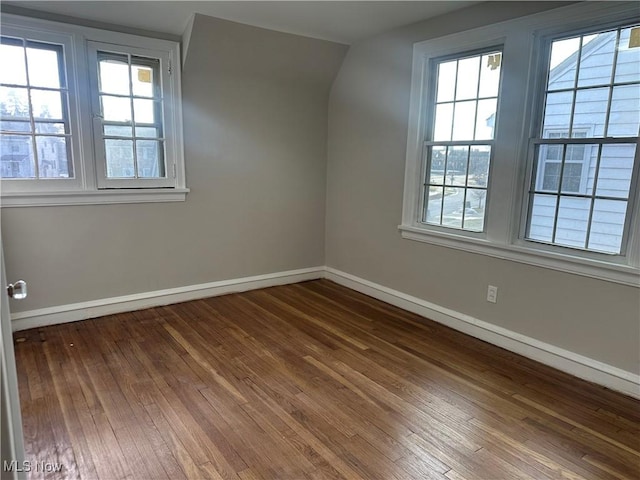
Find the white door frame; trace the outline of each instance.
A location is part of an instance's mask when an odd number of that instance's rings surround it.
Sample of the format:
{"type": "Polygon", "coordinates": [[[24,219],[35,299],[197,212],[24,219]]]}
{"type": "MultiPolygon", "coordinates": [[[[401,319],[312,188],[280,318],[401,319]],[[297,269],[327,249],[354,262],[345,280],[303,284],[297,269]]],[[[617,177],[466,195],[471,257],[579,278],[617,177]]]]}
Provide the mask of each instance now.
{"type": "Polygon", "coordinates": [[[1,237],[0,240],[0,269],[1,273],[0,294],[0,332],[1,340],[0,344],[1,392],[0,402],[1,418],[0,424],[1,436],[1,459],[0,470],[2,479],[23,479],[27,477],[23,469],[25,456],[22,423],[17,378],[11,321],[9,307],[9,299],[6,288],[7,284],[1,237]]]}

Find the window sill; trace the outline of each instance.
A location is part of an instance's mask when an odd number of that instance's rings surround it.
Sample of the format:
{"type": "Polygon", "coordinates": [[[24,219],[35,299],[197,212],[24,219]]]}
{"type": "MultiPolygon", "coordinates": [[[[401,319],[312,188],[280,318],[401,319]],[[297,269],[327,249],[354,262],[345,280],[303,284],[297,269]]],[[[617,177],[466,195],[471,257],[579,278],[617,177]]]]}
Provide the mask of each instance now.
{"type": "Polygon", "coordinates": [[[467,237],[459,234],[430,231],[419,227],[407,225],[401,225],[397,227],[401,232],[402,238],[488,256],[492,257],[588,277],[636,287],[640,287],[640,269],[632,266],[608,262],[561,253],[544,251],[527,246],[514,244],[509,245],[496,243],[482,238],[467,237]]]}
{"type": "Polygon", "coordinates": [[[77,205],[120,204],[145,203],[180,202],[185,201],[189,188],[161,189],[118,189],[82,191],[47,192],[13,193],[3,193],[0,202],[0,207],[35,207],[77,205]]]}

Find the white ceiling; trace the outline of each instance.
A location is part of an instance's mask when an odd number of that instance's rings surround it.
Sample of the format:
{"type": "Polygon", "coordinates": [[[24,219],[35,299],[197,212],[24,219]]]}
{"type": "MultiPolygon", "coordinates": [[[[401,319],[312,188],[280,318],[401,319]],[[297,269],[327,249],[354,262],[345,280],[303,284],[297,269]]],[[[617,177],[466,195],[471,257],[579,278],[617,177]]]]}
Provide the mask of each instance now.
{"type": "Polygon", "coordinates": [[[63,15],[178,35],[182,34],[192,14],[198,13],[270,29],[349,44],[392,28],[422,20],[465,7],[478,2],[472,1],[18,1],[9,1],[3,3],[20,7],[63,15]]]}

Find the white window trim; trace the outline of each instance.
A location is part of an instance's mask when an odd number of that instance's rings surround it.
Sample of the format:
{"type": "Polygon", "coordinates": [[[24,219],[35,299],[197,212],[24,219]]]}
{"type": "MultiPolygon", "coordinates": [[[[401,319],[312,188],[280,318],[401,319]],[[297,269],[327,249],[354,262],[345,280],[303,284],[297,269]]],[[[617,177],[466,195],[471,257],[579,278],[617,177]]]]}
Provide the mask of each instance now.
{"type": "Polygon", "coordinates": [[[529,78],[530,72],[545,71],[544,59],[540,58],[539,46],[545,37],[590,27],[599,28],[603,22],[634,21],[638,18],[636,5],[609,5],[605,2],[588,2],[553,10],[414,44],[413,61],[402,219],[399,229],[403,238],[452,248],[522,263],[638,287],[640,283],[640,195],[632,191],[629,201],[633,210],[630,220],[630,234],[625,255],[609,255],[535,243],[524,239],[526,220],[525,195],[532,175],[529,142],[535,124],[532,120],[539,100],[541,78],[529,78]],[[425,126],[429,88],[428,67],[432,59],[503,44],[503,68],[510,68],[509,74],[503,74],[497,117],[495,144],[490,172],[485,233],[479,234],[420,223],[420,186],[423,180],[422,148],[425,137],[425,126]],[[522,92],[522,85],[526,85],[526,92],[522,92]]]}
{"type": "Polygon", "coordinates": [[[65,48],[65,62],[69,96],[70,125],[72,136],[75,179],[55,184],[59,180],[23,181],[31,183],[27,189],[20,185],[21,180],[0,180],[0,207],[75,205],[115,203],[132,203],[184,201],[189,190],[186,186],[183,139],[182,106],[181,102],[180,47],[179,42],[127,34],[105,30],[9,14],[2,14],[2,33],[6,35],[26,36],[35,35],[44,42],[48,36],[51,41],[63,44],[65,48]],[[169,188],[129,188],[99,189],[96,172],[96,150],[94,141],[89,73],[88,45],[90,41],[162,52],[171,63],[172,74],[168,83],[163,85],[166,137],[172,139],[166,142],[167,174],[172,176],[175,170],[175,180],[169,188]]]}
{"type": "MultiPolygon", "coordinates": [[[[71,149],[73,153],[80,151],[80,122],[77,114],[80,102],[74,93],[77,89],[76,76],[70,74],[77,68],[74,57],[65,53],[73,50],[73,36],[65,32],[47,31],[30,27],[18,28],[11,24],[6,25],[3,16],[2,29],[2,36],[26,37],[41,42],[62,45],[65,55],[64,59],[68,101],[68,119],[71,136],[71,149]]],[[[3,195],[25,191],[22,184],[29,183],[28,190],[34,192],[50,192],[60,190],[73,190],[82,188],[82,179],[85,175],[82,163],[74,159],[73,167],[76,177],[63,179],[24,179],[4,180],[0,181],[3,195]]]]}
{"type": "MultiPolygon", "coordinates": [[[[421,224],[432,226],[436,229],[444,228],[463,232],[468,235],[479,238],[483,238],[484,233],[462,227],[453,227],[422,221],[426,216],[428,206],[427,191],[430,187],[430,174],[424,152],[433,147],[447,147],[455,145],[471,148],[475,145],[490,146],[490,157],[487,186],[481,187],[486,193],[485,206],[488,201],[490,187],[491,169],[495,146],[495,138],[485,139],[454,140],[452,134],[450,140],[434,140],[435,130],[437,85],[438,81],[435,70],[431,76],[427,69],[434,67],[444,61],[456,61],[469,56],[483,55],[499,50],[502,59],[502,45],[484,45],[471,51],[460,52],[446,59],[429,57],[424,66],[424,74],[426,79],[425,92],[425,103],[429,109],[424,118],[424,131],[431,130],[430,134],[425,136],[421,145],[421,159],[424,164],[421,166],[420,189],[417,193],[419,201],[418,212],[421,224]]],[[[497,106],[499,106],[500,100],[501,80],[496,98],[497,106]]],[[[468,185],[455,187],[468,191],[468,185]]],[[[483,221],[486,221],[486,207],[483,221]]],[[[467,208],[465,203],[462,208],[467,208]]],[[[444,205],[444,197],[441,204],[444,205]]],[[[480,82],[480,75],[477,81],[480,82]]]]}

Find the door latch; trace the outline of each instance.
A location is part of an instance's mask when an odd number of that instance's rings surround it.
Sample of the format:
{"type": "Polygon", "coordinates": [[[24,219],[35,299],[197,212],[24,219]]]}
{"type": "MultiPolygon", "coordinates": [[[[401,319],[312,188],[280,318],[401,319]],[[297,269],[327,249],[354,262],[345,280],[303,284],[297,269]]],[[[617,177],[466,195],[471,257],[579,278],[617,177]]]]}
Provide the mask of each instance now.
{"type": "Polygon", "coordinates": [[[27,284],[24,280],[20,280],[12,284],[7,285],[7,292],[9,297],[14,299],[19,300],[23,299],[27,297],[27,284]]]}

